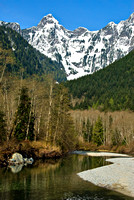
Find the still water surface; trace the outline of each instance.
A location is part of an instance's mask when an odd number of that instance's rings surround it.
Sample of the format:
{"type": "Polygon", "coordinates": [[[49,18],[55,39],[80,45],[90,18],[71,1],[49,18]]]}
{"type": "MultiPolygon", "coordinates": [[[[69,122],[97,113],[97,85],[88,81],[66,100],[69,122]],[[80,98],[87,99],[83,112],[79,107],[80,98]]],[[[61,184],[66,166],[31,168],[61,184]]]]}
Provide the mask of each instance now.
{"type": "MultiPolygon", "coordinates": [[[[79,155],[70,155],[65,158],[63,158],[57,161],[48,161],[44,163],[36,163],[32,166],[24,167],[21,171],[17,173],[13,173],[16,169],[0,169],[0,200],[132,200],[133,198],[128,197],[124,195],[102,188],[95,186],[92,184],[83,180],[77,176],[77,173],[85,170],[95,168],[107,164],[104,158],[100,157],[91,157],[79,155]]],[[[18,171],[21,169],[17,169],[18,171]]]]}

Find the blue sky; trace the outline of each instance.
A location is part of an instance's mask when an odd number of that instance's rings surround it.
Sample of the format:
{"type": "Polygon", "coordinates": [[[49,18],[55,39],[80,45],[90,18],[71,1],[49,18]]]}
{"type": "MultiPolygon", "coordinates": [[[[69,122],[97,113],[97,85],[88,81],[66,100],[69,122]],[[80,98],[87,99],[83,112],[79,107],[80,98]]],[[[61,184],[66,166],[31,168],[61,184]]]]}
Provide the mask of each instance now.
{"type": "Polygon", "coordinates": [[[128,18],[134,11],[134,0],[0,0],[0,20],[11,22],[18,22],[22,29],[27,28],[32,26],[36,26],[43,17],[44,16],[50,13],[66,28],[70,30],[73,30],[79,27],[84,27],[90,30],[97,30],[102,28],[107,25],[110,21],[114,21],[115,23],[119,23],[120,21],[128,18]]]}

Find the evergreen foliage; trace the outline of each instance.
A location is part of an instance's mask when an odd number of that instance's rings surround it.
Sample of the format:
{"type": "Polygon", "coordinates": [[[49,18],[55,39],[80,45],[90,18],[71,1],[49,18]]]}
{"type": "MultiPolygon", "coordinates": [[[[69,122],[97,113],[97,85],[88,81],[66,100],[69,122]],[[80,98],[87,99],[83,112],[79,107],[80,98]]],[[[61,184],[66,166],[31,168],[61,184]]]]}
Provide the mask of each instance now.
{"type": "Polygon", "coordinates": [[[31,110],[31,101],[28,95],[28,89],[24,87],[21,89],[20,102],[20,103],[18,107],[14,124],[15,126],[14,135],[17,139],[21,141],[22,140],[28,139],[29,140],[33,140],[34,138],[34,119],[33,112],[31,110]]]}
{"type": "MultiPolygon", "coordinates": [[[[7,28],[1,25],[0,30],[0,47],[4,49],[10,49],[11,53],[11,57],[15,58],[15,62],[14,64],[10,64],[8,65],[6,70],[11,73],[16,75],[16,74],[20,75],[23,71],[23,77],[26,78],[34,74],[36,74],[40,76],[45,74],[46,75],[51,74],[55,80],[59,82],[67,80],[66,79],[66,74],[64,68],[62,64],[52,60],[35,49],[30,45],[29,45],[27,41],[23,39],[23,37],[18,33],[10,28],[7,28]]],[[[1,65],[4,63],[0,63],[1,65]]]]}
{"type": "Polygon", "coordinates": [[[93,128],[93,134],[92,141],[96,144],[98,145],[96,146],[99,146],[103,144],[103,139],[104,141],[103,134],[103,127],[102,120],[99,116],[98,119],[95,124],[93,128]]]}
{"type": "Polygon", "coordinates": [[[134,111],[134,56],[134,50],[133,50],[126,56],[117,61],[105,68],[101,70],[94,73],[95,74],[85,76],[80,78],[76,80],[72,80],[65,83],[65,86],[69,88],[69,91],[73,98],[78,98],[81,100],[75,104],[74,109],[90,109],[91,107],[95,109],[100,109],[101,111],[112,110],[112,111],[119,110],[125,110],[129,109],[134,111]]]}

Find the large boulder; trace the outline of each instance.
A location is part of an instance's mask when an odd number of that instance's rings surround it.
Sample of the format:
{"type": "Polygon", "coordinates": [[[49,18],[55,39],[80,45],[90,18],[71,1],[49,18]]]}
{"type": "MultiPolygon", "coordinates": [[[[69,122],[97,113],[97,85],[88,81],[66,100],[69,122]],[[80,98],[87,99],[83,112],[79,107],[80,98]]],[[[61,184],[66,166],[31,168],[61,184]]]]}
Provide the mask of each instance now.
{"type": "Polygon", "coordinates": [[[19,164],[23,164],[24,162],[23,156],[22,155],[18,153],[14,153],[12,156],[12,159],[11,159],[14,163],[19,164]]]}

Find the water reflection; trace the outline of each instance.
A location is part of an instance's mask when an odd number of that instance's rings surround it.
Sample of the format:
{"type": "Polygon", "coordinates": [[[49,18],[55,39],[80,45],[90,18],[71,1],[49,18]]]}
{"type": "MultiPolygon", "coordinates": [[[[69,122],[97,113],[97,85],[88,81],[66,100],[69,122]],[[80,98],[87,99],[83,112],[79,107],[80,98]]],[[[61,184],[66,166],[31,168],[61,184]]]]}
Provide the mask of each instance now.
{"type": "Polygon", "coordinates": [[[24,165],[22,164],[18,164],[20,165],[10,166],[8,167],[10,168],[12,173],[19,173],[22,169],[24,165]]]}
{"type": "Polygon", "coordinates": [[[77,199],[75,200],[82,199],[93,199],[98,200],[105,199],[109,200],[116,199],[114,200],[127,199],[131,199],[133,198],[126,197],[115,192],[112,192],[108,190],[97,187],[92,184],[88,182],[84,181],[77,176],[77,173],[85,170],[101,166],[106,164],[105,159],[100,157],[92,157],[76,155],[70,155],[63,159],[56,161],[51,161],[43,163],[36,163],[32,166],[23,167],[22,171],[18,173],[12,173],[13,169],[4,169],[0,170],[0,199],[5,200],[47,200],[66,200],[64,199],[72,200],[77,199]]]}

